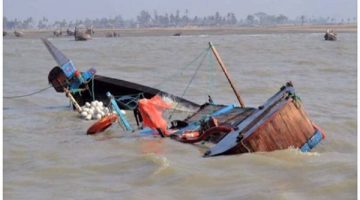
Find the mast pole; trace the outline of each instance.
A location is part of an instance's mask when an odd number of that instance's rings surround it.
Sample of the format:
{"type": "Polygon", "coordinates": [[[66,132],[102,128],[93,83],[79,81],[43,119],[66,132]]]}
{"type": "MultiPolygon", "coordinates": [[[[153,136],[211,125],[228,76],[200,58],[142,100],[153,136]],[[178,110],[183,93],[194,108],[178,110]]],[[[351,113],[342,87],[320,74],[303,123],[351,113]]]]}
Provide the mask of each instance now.
{"type": "Polygon", "coordinates": [[[211,42],[209,42],[209,45],[220,66],[226,77],[231,87],[237,98],[238,102],[239,102],[241,107],[243,108],[245,107],[243,101],[240,96],[240,95],[236,89],[227,71],[226,67],[217,51],[211,42]]]}

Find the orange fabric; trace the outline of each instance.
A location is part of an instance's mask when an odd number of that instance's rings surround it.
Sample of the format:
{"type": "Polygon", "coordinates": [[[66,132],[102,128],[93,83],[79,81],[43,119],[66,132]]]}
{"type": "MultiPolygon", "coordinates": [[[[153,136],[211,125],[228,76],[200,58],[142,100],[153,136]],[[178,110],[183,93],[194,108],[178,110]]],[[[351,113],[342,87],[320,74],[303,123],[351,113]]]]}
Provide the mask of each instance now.
{"type": "Polygon", "coordinates": [[[144,125],[152,129],[156,129],[158,128],[166,135],[168,135],[167,126],[167,121],[163,118],[162,114],[165,109],[167,109],[171,108],[171,105],[165,102],[160,96],[156,95],[150,99],[143,99],[139,100],[138,105],[139,111],[142,117],[144,125]]]}

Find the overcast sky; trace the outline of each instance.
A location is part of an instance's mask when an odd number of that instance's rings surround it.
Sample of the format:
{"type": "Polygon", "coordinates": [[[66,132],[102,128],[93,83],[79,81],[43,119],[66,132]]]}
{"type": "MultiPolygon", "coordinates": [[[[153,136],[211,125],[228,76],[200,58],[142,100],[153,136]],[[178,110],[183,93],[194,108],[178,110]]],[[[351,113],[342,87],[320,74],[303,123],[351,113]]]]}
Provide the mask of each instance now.
{"type": "Polygon", "coordinates": [[[249,14],[253,14],[260,11],[270,14],[283,14],[292,19],[302,15],[310,17],[328,17],[340,19],[352,18],[357,16],[357,0],[3,0],[3,13],[7,18],[12,19],[16,18],[21,19],[32,17],[36,20],[45,17],[52,21],[65,19],[70,20],[90,18],[90,19],[106,17],[112,17],[120,15],[125,19],[135,19],[142,9],[153,13],[153,10],[157,10],[159,14],[174,13],[178,10],[183,14],[187,8],[189,12],[189,16],[204,16],[213,15],[217,10],[223,15],[229,12],[233,12],[238,19],[244,18],[249,14]]]}

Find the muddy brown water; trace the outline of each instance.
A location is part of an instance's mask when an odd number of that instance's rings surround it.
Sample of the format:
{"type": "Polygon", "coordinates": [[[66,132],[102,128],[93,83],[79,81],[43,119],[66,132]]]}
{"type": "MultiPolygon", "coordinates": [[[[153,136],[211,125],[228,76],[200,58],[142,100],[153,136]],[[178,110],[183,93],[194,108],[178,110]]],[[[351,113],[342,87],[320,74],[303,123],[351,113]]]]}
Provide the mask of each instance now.
{"type": "MultiPolygon", "coordinates": [[[[178,143],[169,139],[138,137],[139,133],[124,133],[117,125],[113,126],[104,134],[94,137],[86,135],[86,130],[93,122],[80,119],[77,114],[69,109],[69,103],[63,94],[57,93],[51,88],[35,95],[21,98],[3,98],[3,179],[4,199],[194,199],[356,199],[357,193],[357,77],[357,42],[356,33],[342,33],[336,42],[323,41],[323,33],[284,33],[280,34],[208,35],[174,37],[170,36],[148,37],[95,38],[85,42],[76,42],[71,38],[50,39],[53,43],[71,59],[79,69],[84,70],[94,66],[99,74],[150,85],[200,103],[206,102],[210,94],[215,102],[223,104],[236,103],[236,99],[219,68],[210,58],[206,57],[191,85],[184,95],[184,91],[199,63],[188,64],[201,52],[206,50],[209,40],[214,43],[228,68],[247,106],[257,107],[263,103],[284,84],[291,80],[311,119],[327,131],[327,138],[310,153],[302,153],[295,149],[209,158],[202,158],[203,147],[178,143]]],[[[55,63],[40,39],[4,39],[3,46],[3,96],[8,97],[31,93],[48,86],[47,75],[55,63]]]]}

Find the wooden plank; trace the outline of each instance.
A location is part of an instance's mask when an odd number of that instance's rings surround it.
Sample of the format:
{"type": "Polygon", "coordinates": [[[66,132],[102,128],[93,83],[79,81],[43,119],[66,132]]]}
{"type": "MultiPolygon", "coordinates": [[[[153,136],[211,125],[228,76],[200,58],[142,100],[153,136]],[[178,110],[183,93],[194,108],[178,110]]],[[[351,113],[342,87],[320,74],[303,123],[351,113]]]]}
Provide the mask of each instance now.
{"type": "Polygon", "coordinates": [[[293,109],[295,108],[293,102],[290,102],[288,108],[289,112],[283,114],[282,116],[284,120],[291,120],[290,123],[286,124],[288,125],[290,129],[294,130],[293,135],[297,138],[297,142],[299,142],[299,144],[295,147],[298,147],[298,145],[302,145],[307,139],[306,134],[306,130],[303,129],[304,125],[305,126],[307,125],[303,123],[305,122],[303,119],[299,114],[298,110],[297,109],[293,109]]]}
{"type": "Polygon", "coordinates": [[[288,102],[281,108],[260,125],[250,136],[245,139],[244,143],[253,151],[271,151],[279,149],[286,149],[292,146],[297,147],[301,147],[307,140],[307,139],[313,135],[314,131],[310,121],[301,107],[297,108],[292,100],[288,100],[288,102]]]}
{"type": "Polygon", "coordinates": [[[274,136],[277,135],[278,135],[278,133],[274,126],[275,122],[275,120],[273,120],[269,122],[267,128],[267,132],[264,134],[267,136],[268,140],[270,143],[267,150],[269,151],[278,150],[276,149],[281,149],[282,145],[281,141],[280,143],[279,143],[274,136]]]}
{"type": "Polygon", "coordinates": [[[290,131],[287,134],[294,139],[292,145],[295,147],[299,147],[306,142],[307,139],[306,136],[302,130],[302,126],[301,121],[300,121],[294,117],[297,114],[296,113],[289,111],[287,112],[282,113],[281,117],[283,121],[287,122],[286,125],[290,131]],[[295,118],[292,118],[293,117],[295,118]]]}
{"type": "Polygon", "coordinates": [[[251,137],[246,138],[244,141],[247,146],[247,147],[251,149],[251,151],[256,152],[258,148],[258,141],[260,140],[259,133],[258,135],[256,131],[255,133],[252,134],[251,137]]]}
{"type": "Polygon", "coordinates": [[[275,141],[278,148],[278,149],[282,149],[287,148],[288,140],[285,136],[284,134],[288,132],[289,130],[283,122],[283,121],[279,119],[279,114],[280,114],[279,112],[277,116],[272,123],[272,126],[274,130],[273,134],[271,135],[274,141],[275,141]]]}
{"type": "MultiPolygon", "coordinates": [[[[276,146],[276,149],[285,149],[291,146],[297,147],[301,147],[307,140],[306,134],[307,135],[312,133],[302,128],[308,126],[308,120],[303,118],[300,114],[298,110],[290,100],[287,104],[271,117],[269,121],[265,123],[266,125],[259,128],[263,131],[256,131],[260,134],[259,138],[268,142],[267,146],[267,150],[275,150],[273,146],[276,146]],[[267,134],[270,135],[271,139],[263,137],[267,134]]],[[[261,148],[262,151],[264,148],[258,145],[257,148],[261,148]]]]}
{"type": "Polygon", "coordinates": [[[255,151],[269,151],[269,150],[273,144],[270,142],[268,136],[267,138],[268,127],[267,125],[261,128],[262,129],[257,129],[256,133],[255,131],[254,133],[256,140],[253,140],[249,143],[252,145],[252,149],[255,151]]]}
{"type": "Polygon", "coordinates": [[[270,151],[278,149],[282,149],[287,148],[290,143],[287,138],[286,138],[284,133],[288,132],[289,131],[285,125],[281,120],[279,117],[280,112],[277,112],[268,120],[255,131],[254,132],[251,136],[247,138],[249,142],[250,145],[254,151],[270,151]]]}
{"type": "Polygon", "coordinates": [[[306,130],[309,130],[307,131],[313,133],[310,136],[311,138],[314,132],[315,132],[315,128],[314,128],[310,119],[305,111],[303,106],[302,105],[299,109],[299,112],[301,116],[305,119],[306,119],[307,123],[306,130]]]}
{"type": "Polygon", "coordinates": [[[230,151],[229,150],[229,154],[236,154],[245,153],[249,153],[248,149],[240,142],[239,142],[237,146],[230,151]]]}
{"type": "Polygon", "coordinates": [[[311,122],[308,117],[304,112],[301,105],[299,108],[295,106],[295,105],[294,101],[290,107],[289,108],[296,114],[292,117],[295,117],[298,121],[296,122],[300,125],[301,123],[300,129],[306,137],[307,139],[311,138],[315,131],[315,130],[312,125],[311,122]]]}
{"type": "Polygon", "coordinates": [[[254,151],[269,151],[279,149],[285,149],[289,147],[292,143],[291,137],[287,136],[288,132],[290,131],[283,120],[280,115],[283,111],[287,109],[288,102],[286,104],[271,116],[258,128],[247,138],[249,144],[254,151]]]}
{"type": "Polygon", "coordinates": [[[296,119],[296,121],[294,125],[293,123],[294,128],[298,129],[303,137],[302,141],[304,144],[307,140],[309,135],[309,130],[305,127],[308,127],[308,122],[300,115],[298,107],[297,109],[294,104],[290,104],[292,105],[288,108],[293,111],[291,112],[294,114],[286,116],[288,117],[292,117],[296,119]]]}

